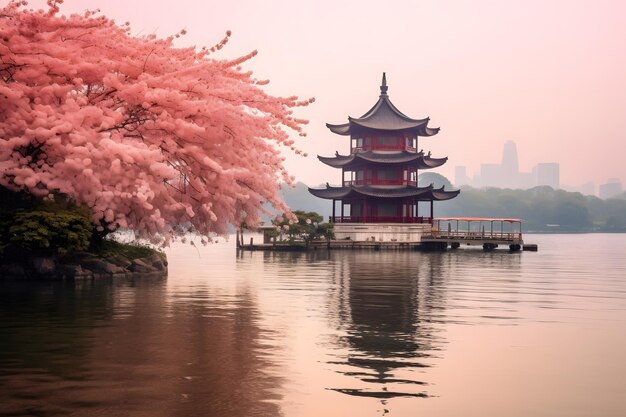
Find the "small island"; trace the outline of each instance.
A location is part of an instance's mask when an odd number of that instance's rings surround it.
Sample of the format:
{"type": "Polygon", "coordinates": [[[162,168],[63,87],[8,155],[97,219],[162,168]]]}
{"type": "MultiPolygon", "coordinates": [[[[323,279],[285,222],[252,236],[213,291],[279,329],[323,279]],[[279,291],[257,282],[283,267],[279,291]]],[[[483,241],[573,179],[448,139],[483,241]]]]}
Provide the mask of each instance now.
{"type": "Polygon", "coordinates": [[[44,200],[25,193],[16,193],[0,187],[0,278],[25,279],[80,279],[141,274],[153,274],[161,276],[167,274],[167,260],[165,254],[149,246],[135,242],[129,243],[117,242],[108,229],[100,229],[91,222],[88,210],[75,204],[60,196],[53,200],[44,200]]]}
{"type": "Polygon", "coordinates": [[[27,2],[11,1],[0,7],[0,21],[2,25],[0,77],[0,277],[69,278],[144,273],[165,273],[167,264],[165,255],[149,247],[122,244],[111,239],[122,231],[161,247],[191,233],[200,237],[202,245],[212,241],[214,236],[226,236],[236,224],[258,225],[266,208],[281,212],[290,211],[279,195],[282,182],[292,183],[278,148],[283,147],[302,156],[291,135],[305,136],[306,121],[293,112],[314,102],[314,98],[299,98],[292,94],[272,95],[262,87],[268,83],[240,66],[254,57],[257,51],[237,57],[217,59],[215,53],[229,42],[230,30],[214,46],[178,47],[174,40],[187,34],[184,29],[166,38],[133,34],[129,23],[120,25],[92,10],[67,16],[60,13],[61,0],[49,1],[46,10],[27,7],[27,2]]]}

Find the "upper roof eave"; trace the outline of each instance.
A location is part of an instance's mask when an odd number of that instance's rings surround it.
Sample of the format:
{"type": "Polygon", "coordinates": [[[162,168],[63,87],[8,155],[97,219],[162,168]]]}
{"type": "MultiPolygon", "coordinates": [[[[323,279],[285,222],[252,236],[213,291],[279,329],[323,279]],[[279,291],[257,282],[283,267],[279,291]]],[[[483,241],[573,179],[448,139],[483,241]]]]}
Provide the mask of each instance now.
{"type": "Polygon", "coordinates": [[[334,133],[345,136],[350,134],[350,125],[349,123],[339,124],[334,124],[326,123],[326,126],[334,133]]]}
{"type": "Polygon", "coordinates": [[[318,160],[327,165],[336,168],[349,167],[362,161],[384,164],[413,164],[420,169],[427,169],[436,168],[443,165],[448,159],[447,157],[439,158],[431,158],[430,153],[425,156],[423,152],[415,153],[406,151],[402,151],[398,153],[380,153],[373,151],[356,152],[349,155],[341,155],[337,153],[332,157],[328,157],[318,156],[318,160]]]}

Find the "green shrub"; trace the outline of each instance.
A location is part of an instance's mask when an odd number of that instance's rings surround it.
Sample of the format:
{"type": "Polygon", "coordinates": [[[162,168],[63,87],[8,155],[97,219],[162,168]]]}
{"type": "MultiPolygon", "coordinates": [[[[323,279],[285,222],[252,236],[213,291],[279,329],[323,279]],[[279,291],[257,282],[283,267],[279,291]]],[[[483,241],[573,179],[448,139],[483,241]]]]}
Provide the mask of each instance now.
{"type": "Polygon", "coordinates": [[[333,223],[321,223],[324,217],[315,212],[306,212],[299,210],[293,212],[297,219],[297,222],[293,222],[287,219],[285,215],[281,216],[272,222],[281,230],[271,230],[267,232],[270,236],[275,237],[285,234],[292,244],[298,240],[303,241],[307,247],[313,240],[324,239],[329,240],[334,238],[333,223]]]}
{"type": "MultiPolygon", "coordinates": [[[[8,228],[7,235],[2,238],[4,245],[8,245],[34,252],[47,252],[63,254],[70,252],[84,250],[88,248],[93,227],[86,210],[76,209],[72,210],[49,211],[39,210],[30,211],[18,210],[12,217],[12,223],[8,228]]],[[[5,220],[0,228],[7,229],[6,217],[2,216],[5,220]]]]}
{"type": "Polygon", "coordinates": [[[139,258],[146,258],[161,252],[145,244],[136,241],[128,243],[121,243],[115,240],[109,238],[104,240],[101,246],[97,252],[97,255],[104,258],[105,257],[120,255],[130,260],[133,260],[139,258]]]}

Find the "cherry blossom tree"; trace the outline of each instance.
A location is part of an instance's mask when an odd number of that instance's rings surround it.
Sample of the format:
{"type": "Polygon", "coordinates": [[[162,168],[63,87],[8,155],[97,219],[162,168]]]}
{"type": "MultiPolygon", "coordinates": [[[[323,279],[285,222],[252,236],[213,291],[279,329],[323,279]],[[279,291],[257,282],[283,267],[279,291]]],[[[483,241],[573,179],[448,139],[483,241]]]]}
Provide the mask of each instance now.
{"type": "Polygon", "coordinates": [[[226,234],[229,224],[257,225],[265,201],[278,211],[289,211],[278,194],[281,181],[290,184],[293,180],[285,170],[279,148],[284,146],[299,154],[289,134],[304,136],[301,126],[307,122],[293,116],[294,108],[308,105],[314,99],[300,100],[296,97],[274,97],[263,90],[264,81],[241,69],[241,65],[256,55],[256,51],[233,60],[217,59],[213,55],[226,44],[231,33],[212,48],[176,48],[172,42],[186,31],[164,39],[152,35],[133,36],[128,23],[120,25],[94,11],[66,16],[59,14],[58,1],[48,0],[48,10],[28,10],[26,1],[12,1],[0,10],[0,186],[50,199],[59,194],[89,208],[94,222],[101,230],[132,229],[140,236],[167,242],[173,237],[191,231],[207,237],[214,233],[226,234]]]}

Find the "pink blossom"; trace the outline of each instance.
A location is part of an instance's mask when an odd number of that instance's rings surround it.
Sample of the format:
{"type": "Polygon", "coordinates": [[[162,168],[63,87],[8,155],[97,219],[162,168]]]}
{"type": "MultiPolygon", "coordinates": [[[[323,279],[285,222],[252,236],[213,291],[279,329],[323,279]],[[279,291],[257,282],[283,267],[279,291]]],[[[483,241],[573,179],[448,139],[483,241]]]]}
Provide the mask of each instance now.
{"type": "MultiPolygon", "coordinates": [[[[0,68],[0,186],[44,196],[60,193],[90,208],[94,222],[107,228],[124,227],[134,230],[139,237],[151,237],[165,242],[184,231],[176,225],[187,225],[205,238],[214,233],[227,235],[229,224],[238,225],[244,220],[251,227],[257,225],[265,202],[280,212],[289,212],[278,192],[280,182],[294,183],[282,164],[284,159],[275,145],[296,149],[290,135],[300,135],[305,121],[293,116],[293,108],[313,103],[313,99],[300,100],[296,97],[275,97],[261,90],[262,83],[236,67],[251,59],[257,51],[231,60],[208,58],[208,48],[174,48],[173,38],[159,39],[152,35],[131,37],[127,24],[119,26],[107,18],[89,13],[65,17],[58,14],[59,0],[49,0],[48,11],[27,10],[21,2],[12,1],[0,8],[0,54],[2,61],[0,68]]],[[[230,32],[211,50],[220,49],[228,42],[230,32]]]]}

